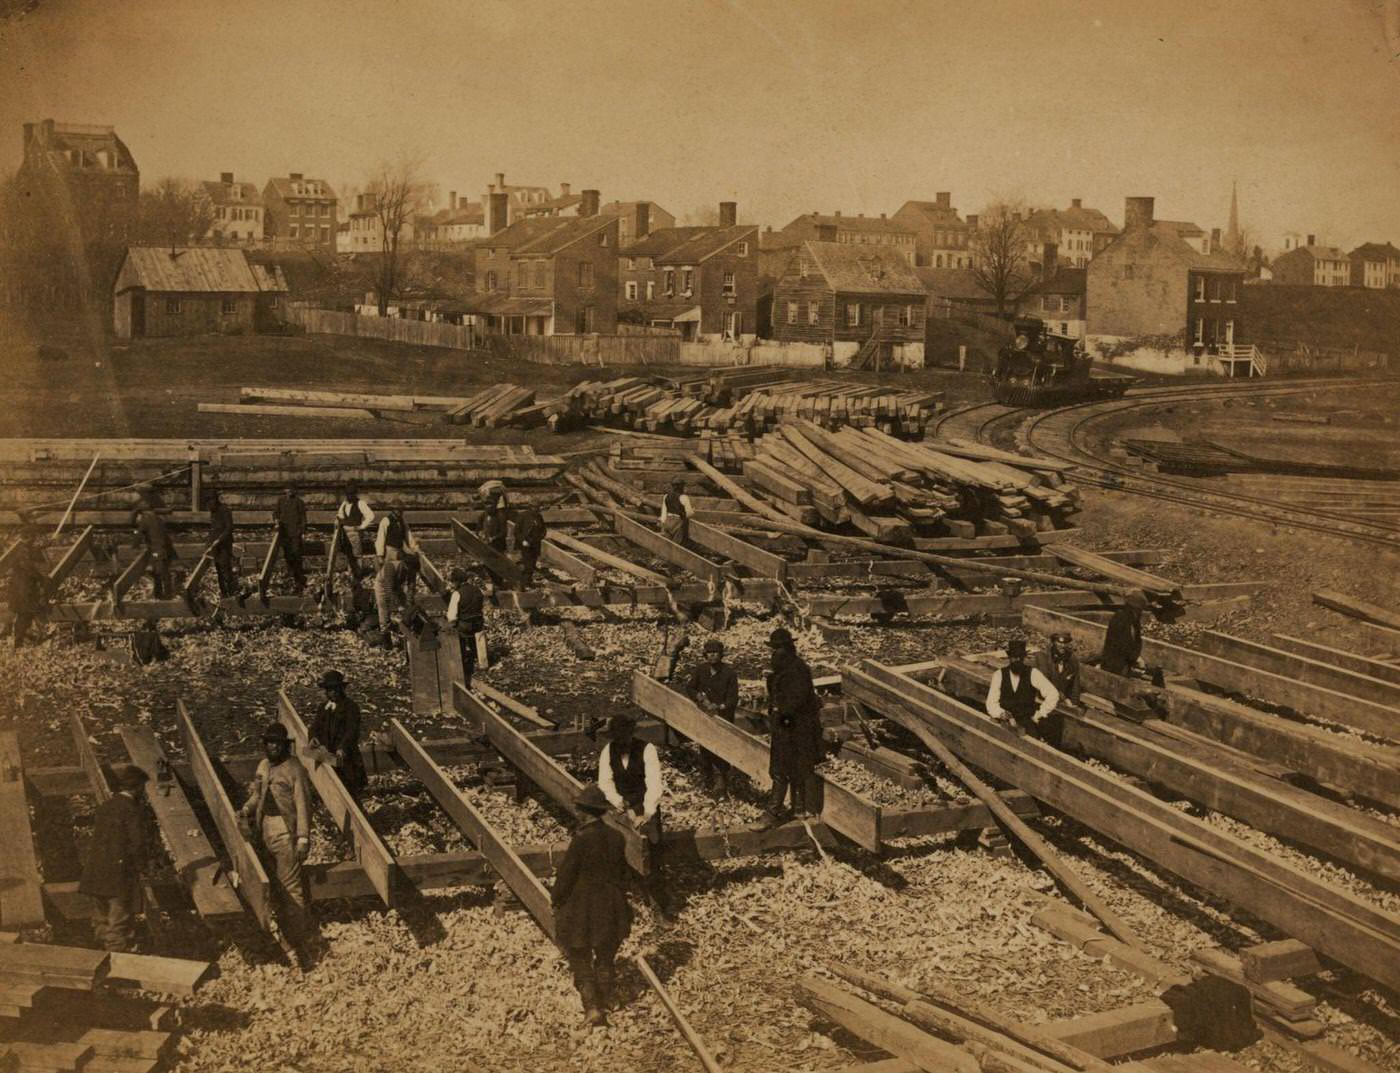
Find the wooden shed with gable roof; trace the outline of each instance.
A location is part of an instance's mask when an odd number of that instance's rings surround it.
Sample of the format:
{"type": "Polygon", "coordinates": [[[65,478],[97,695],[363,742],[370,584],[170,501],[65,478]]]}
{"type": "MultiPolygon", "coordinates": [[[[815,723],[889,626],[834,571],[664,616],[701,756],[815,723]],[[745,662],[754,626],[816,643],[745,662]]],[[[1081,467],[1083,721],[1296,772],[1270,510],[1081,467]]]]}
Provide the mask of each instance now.
{"type": "Polygon", "coordinates": [[[278,266],[251,265],[242,249],[206,247],[129,247],[113,287],[115,333],[121,338],[162,337],[251,331],[270,320],[279,320],[287,285],[278,266]]]}

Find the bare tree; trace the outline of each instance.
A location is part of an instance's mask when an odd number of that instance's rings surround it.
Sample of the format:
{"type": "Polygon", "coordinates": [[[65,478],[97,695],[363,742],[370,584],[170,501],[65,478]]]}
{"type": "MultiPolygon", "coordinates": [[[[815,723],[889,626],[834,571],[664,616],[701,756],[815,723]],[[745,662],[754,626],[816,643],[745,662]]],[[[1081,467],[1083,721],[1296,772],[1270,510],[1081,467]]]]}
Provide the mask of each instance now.
{"type": "Polygon", "coordinates": [[[1038,281],[1027,257],[1028,246],[1032,238],[1025,210],[1004,200],[991,204],[979,215],[977,228],[970,235],[971,271],[977,286],[995,301],[997,315],[1005,314],[1008,305],[1013,305],[1027,294],[1038,281]]]}
{"type": "Polygon", "coordinates": [[[180,246],[196,244],[206,236],[214,220],[214,208],[198,184],[185,180],[164,177],[152,188],[142,191],[139,196],[135,239],[137,244],[180,246]]]}
{"type": "Polygon", "coordinates": [[[394,161],[381,163],[365,186],[365,194],[372,196],[372,206],[380,236],[380,249],[376,279],[377,300],[379,315],[386,316],[390,300],[398,294],[403,268],[403,244],[409,237],[414,218],[429,205],[433,187],[422,176],[423,162],[420,157],[406,154],[394,161]]]}

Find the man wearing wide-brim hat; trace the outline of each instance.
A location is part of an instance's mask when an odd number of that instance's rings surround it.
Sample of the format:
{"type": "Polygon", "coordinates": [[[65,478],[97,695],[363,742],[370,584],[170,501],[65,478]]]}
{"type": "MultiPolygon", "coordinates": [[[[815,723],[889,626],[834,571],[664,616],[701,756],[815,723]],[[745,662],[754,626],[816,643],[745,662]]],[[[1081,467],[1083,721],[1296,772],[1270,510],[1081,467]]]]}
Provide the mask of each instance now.
{"type": "Polygon", "coordinates": [[[133,765],[117,769],[114,794],[99,806],[94,815],[92,836],[79,890],[95,900],[97,908],[96,936],[107,950],[130,952],[135,949],[135,917],[141,906],[140,874],[147,861],[148,850],[140,796],[147,779],[146,771],[133,765]]]}
{"type": "Polygon", "coordinates": [[[1123,605],[1116,609],[1108,622],[1099,662],[1102,669],[1117,675],[1130,675],[1140,663],[1142,648],[1142,614],[1149,606],[1146,596],[1141,590],[1132,590],[1126,597],[1123,605]]]}
{"type": "Polygon", "coordinates": [[[1019,637],[1008,641],[1005,652],[1008,665],[993,673],[985,703],[986,712],[991,718],[1023,733],[1027,732],[1044,737],[1050,729],[1046,724],[1059,702],[1060,696],[1054,685],[1038,670],[1028,665],[1026,642],[1019,637]]]}
{"type": "Polygon", "coordinates": [[[767,678],[770,712],[770,774],[773,784],[767,811],[771,822],[781,822],[793,814],[801,816],[820,809],[819,790],[814,770],[824,754],[819,702],[814,689],[810,667],[797,653],[794,638],[786,628],[780,627],[772,631],[768,642],[772,652],[771,670],[767,678]],[[784,809],[784,801],[790,790],[791,810],[784,809]]]}
{"type": "Polygon", "coordinates": [[[367,775],[360,750],[361,714],[358,705],[346,695],[346,680],[340,671],[332,669],[325,672],[318,683],[326,698],[314,715],[309,732],[310,744],[314,747],[319,745],[331,754],[333,764],[347,790],[358,797],[367,783],[367,775]]]}
{"type": "Polygon", "coordinates": [[[292,755],[290,734],[281,723],[267,725],[262,735],[265,756],[259,765],[240,813],[273,861],[275,881],[282,895],[284,929],[293,943],[300,943],[309,936],[308,898],[302,866],[310,850],[310,817],[308,776],[300,761],[292,755]]]}
{"type": "Polygon", "coordinates": [[[629,875],[623,834],[600,821],[612,806],[597,782],[585,787],[574,804],[583,817],[557,870],[551,896],[558,945],[565,951],[589,1026],[604,1025],[613,987],[615,954],[631,930],[632,914],[625,891],[629,875]]]}
{"type": "MultiPolygon", "coordinates": [[[[712,637],[706,640],[702,648],[703,660],[693,672],[689,689],[691,697],[704,711],[734,723],[739,697],[738,679],[734,668],[724,661],[725,651],[723,641],[712,637]]],[[[724,797],[728,791],[729,764],[702,748],[700,755],[700,771],[702,783],[706,789],[711,788],[718,772],[718,794],[724,797]]]]}
{"type": "Polygon", "coordinates": [[[1082,691],[1080,664],[1074,649],[1072,635],[1065,631],[1057,631],[1051,635],[1049,646],[1038,653],[1034,665],[1055,687],[1062,699],[1079,704],[1082,691]]]}

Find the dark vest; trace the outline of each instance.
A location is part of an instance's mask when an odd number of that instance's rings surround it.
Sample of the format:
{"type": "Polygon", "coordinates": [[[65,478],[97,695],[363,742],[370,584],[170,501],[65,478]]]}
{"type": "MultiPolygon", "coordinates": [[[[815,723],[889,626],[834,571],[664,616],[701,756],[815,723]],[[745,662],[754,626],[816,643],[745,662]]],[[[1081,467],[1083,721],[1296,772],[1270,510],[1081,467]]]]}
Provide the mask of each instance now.
{"type": "Polygon", "coordinates": [[[1001,677],[1001,691],[1000,702],[1003,709],[1014,717],[1029,718],[1033,715],[1039,704],[1039,694],[1031,683],[1031,670],[1028,666],[1021,674],[1019,684],[1013,688],[1011,681],[1011,672],[1009,668],[1004,668],[1000,671],[1001,677]]]}
{"type": "Polygon", "coordinates": [[[344,525],[348,528],[357,528],[363,523],[363,512],[361,511],[359,498],[358,497],[352,501],[348,501],[349,508],[344,519],[344,525]]]}
{"type": "Polygon", "coordinates": [[[456,626],[457,632],[462,635],[474,634],[484,627],[484,598],[479,588],[470,582],[466,582],[457,589],[459,599],[456,626]]]}
{"type": "Polygon", "coordinates": [[[630,807],[642,804],[646,791],[645,764],[644,752],[647,742],[634,737],[624,757],[614,742],[609,745],[610,763],[614,784],[619,794],[630,807]]]}
{"type": "Polygon", "coordinates": [[[664,502],[667,510],[668,516],[672,515],[684,518],[688,517],[681,495],[674,492],[667,492],[664,498],[664,502]]]}
{"type": "Polygon", "coordinates": [[[396,513],[389,515],[385,539],[386,546],[401,550],[404,546],[407,534],[407,526],[400,515],[396,513]]]}

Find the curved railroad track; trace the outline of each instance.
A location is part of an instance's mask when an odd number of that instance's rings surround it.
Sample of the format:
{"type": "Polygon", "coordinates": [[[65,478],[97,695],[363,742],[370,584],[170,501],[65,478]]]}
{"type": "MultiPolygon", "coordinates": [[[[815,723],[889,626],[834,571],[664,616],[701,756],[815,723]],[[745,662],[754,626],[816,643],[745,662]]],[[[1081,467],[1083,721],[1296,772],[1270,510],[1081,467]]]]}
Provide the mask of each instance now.
{"type": "Polygon", "coordinates": [[[1125,413],[1175,403],[1227,398],[1277,397],[1331,389],[1376,385],[1375,379],[1346,378],[1266,383],[1252,382],[1184,388],[1167,387],[1131,389],[1123,398],[1087,402],[1045,411],[1031,411],[989,403],[952,410],[934,426],[941,438],[965,438],[991,444],[993,431],[1009,422],[1017,425],[1017,443],[1035,452],[1073,464],[1075,481],[1204,510],[1329,534],[1371,544],[1400,549],[1400,525],[1363,520],[1344,513],[1283,502],[1241,492],[1209,489],[1187,479],[1173,478],[1127,466],[1108,456],[1092,437],[1092,426],[1125,413]]]}

